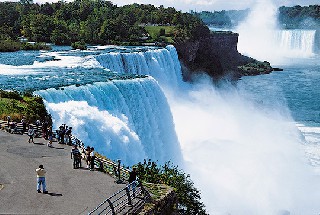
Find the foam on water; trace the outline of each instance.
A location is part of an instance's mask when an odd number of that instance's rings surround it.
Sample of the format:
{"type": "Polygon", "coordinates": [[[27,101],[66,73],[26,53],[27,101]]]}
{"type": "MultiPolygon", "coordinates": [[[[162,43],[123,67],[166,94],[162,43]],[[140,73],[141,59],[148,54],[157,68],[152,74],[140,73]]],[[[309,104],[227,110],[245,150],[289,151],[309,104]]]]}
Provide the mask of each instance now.
{"type": "Polygon", "coordinates": [[[97,83],[78,87],[74,86],[65,87],[63,90],[49,89],[35,92],[44,98],[49,111],[52,115],[54,120],[54,125],[56,128],[63,123],[68,122],[68,125],[74,127],[74,134],[88,145],[95,146],[98,151],[113,159],[123,158],[125,164],[132,165],[145,158],[149,158],[153,160],[157,160],[161,163],[171,160],[177,163],[181,163],[180,147],[174,129],[172,116],[166,99],[163,93],[154,79],[150,77],[141,79],[129,80],[118,80],[114,81],[97,83]],[[124,147],[128,145],[127,150],[118,150],[124,147]],[[135,147],[137,150],[131,153],[130,150],[134,151],[135,147]]]}

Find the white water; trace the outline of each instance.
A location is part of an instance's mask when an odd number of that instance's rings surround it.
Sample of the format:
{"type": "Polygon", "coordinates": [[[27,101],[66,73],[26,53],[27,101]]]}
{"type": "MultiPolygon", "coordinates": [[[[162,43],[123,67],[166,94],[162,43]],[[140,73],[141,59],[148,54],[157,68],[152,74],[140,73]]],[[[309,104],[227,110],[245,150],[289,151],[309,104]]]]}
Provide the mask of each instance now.
{"type": "Polygon", "coordinates": [[[278,40],[280,45],[280,49],[288,53],[301,57],[309,57],[313,55],[314,53],[314,46],[315,40],[316,30],[282,30],[278,32],[277,39],[278,40]]]}
{"type": "Polygon", "coordinates": [[[114,53],[107,53],[96,57],[97,61],[104,67],[116,72],[126,74],[124,73],[133,74],[144,74],[152,76],[163,85],[168,85],[171,87],[177,86],[181,79],[181,71],[180,64],[176,62],[178,62],[178,57],[174,47],[172,46],[167,46],[166,49],[162,49],[154,50],[143,52],[136,52],[122,53],[118,52],[114,53]]]}
{"type": "Polygon", "coordinates": [[[54,128],[64,123],[73,127],[74,133],[77,136],[87,145],[93,146],[101,153],[114,160],[120,159],[127,165],[132,165],[146,158],[157,160],[161,163],[170,160],[176,163],[181,163],[180,147],[174,130],[172,116],[166,99],[163,93],[154,79],[150,77],[151,78],[137,79],[127,81],[123,80],[117,80],[92,84],[78,87],[74,86],[65,87],[64,90],[51,89],[35,92],[45,99],[47,108],[53,118],[54,128]]]}
{"type": "Polygon", "coordinates": [[[238,50],[241,53],[262,61],[266,60],[274,64],[280,64],[287,61],[288,58],[306,58],[314,55],[315,30],[280,30],[277,21],[277,7],[269,0],[256,1],[257,2],[244,22],[240,24],[236,30],[239,34],[238,50]]]}
{"type": "Polygon", "coordinates": [[[177,133],[180,141],[184,158],[186,162],[187,170],[196,184],[201,190],[203,199],[210,214],[257,214],[261,215],[284,214],[288,211],[292,214],[317,214],[320,210],[318,202],[319,196],[319,178],[308,164],[301,144],[303,140],[300,132],[284,106],[273,109],[266,105],[253,103],[244,97],[239,95],[238,89],[232,89],[231,85],[226,92],[216,89],[206,83],[190,90],[184,98],[180,94],[178,98],[169,99],[170,106],[175,120],[177,133]]]}

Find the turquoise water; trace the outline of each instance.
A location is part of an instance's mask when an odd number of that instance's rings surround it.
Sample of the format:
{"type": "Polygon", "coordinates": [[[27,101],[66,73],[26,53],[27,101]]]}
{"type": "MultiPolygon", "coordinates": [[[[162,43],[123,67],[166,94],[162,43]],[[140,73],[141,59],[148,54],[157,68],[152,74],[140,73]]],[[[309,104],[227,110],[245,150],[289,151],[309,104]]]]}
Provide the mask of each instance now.
{"type": "Polygon", "coordinates": [[[27,90],[37,90],[72,85],[76,84],[80,85],[97,82],[98,81],[106,81],[110,79],[123,79],[122,75],[113,70],[103,68],[96,59],[97,56],[109,53],[124,53],[145,52],[148,50],[156,50],[156,47],[118,47],[114,46],[100,47],[92,47],[87,51],[73,50],[69,47],[65,46],[53,46],[53,49],[49,51],[23,51],[3,53],[0,54],[0,89],[18,90],[22,91],[27,90]]]}
{"type": "Polygon", "coordinates": [[[239,84],[252,93],[251,96],[260,101],[278,104],[280,103],[287,104],[290,109],[294,119],[299,122],[307,122],[312,124],[316,123],[320,123],[320,59],[316,57],[311,59],[298,60],[294,59],[290,65],[280,65],[280,67],[284,69],[284,71],[274,72],[270,74],[253,77],[243,77],[239,84]]]}

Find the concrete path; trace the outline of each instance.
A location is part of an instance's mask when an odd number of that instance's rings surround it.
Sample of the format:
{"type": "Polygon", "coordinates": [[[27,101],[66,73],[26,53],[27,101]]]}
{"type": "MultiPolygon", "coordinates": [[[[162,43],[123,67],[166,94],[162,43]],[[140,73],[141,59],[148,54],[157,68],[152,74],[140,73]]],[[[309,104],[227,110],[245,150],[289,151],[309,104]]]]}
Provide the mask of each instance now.
{"type": "Polygon", "coordinates": [[[116,184],[114,178],[104,173],[96,171],[90,171],[86,169],[73,169],[72,162],[70,158],[70,146],[53,143],[54,148],[47,147],[44,139],[40,138],[35,139],[36,144],[28,143],[28,135],[10,134],[0,130],[0,214],[86,214],[115,192],[124,187],[124,184],[116,184]],[[37,193],[36,188],[36,174],[35,170],[42,163],[47,172],[46,179],[48,194],[37,193]]]}

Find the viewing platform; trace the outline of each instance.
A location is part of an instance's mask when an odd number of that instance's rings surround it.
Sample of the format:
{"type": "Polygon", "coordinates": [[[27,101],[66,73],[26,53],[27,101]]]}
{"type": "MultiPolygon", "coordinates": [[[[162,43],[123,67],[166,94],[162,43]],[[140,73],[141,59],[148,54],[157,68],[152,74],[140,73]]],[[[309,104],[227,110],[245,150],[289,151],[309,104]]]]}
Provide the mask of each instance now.
{"type": "MultiPolygon", "coordinates": [[[[116,179],[107,174],[97,171],[89,171],[87,168],[73,169],[73,161],[70,156],[71,146],[58,144],[57,142],[53,142],[53,148],[47,147],[47,141],[42,138],[34,138],[35,143],[28,143],[28,135],[13,134],[0,130],[0,161],[1,165],[0,172],[0,214],[87,214],[100,203],[117,191],[124,188],[127,184],[119,184],[115,183],[116,179]],[[47,172],[46,179],[48,194],[38,193],[36,187],[36,174],[35,170],[41,163],[47,172]]],[[[81,166],[86,167],[84,160],[81,166]]]]}

